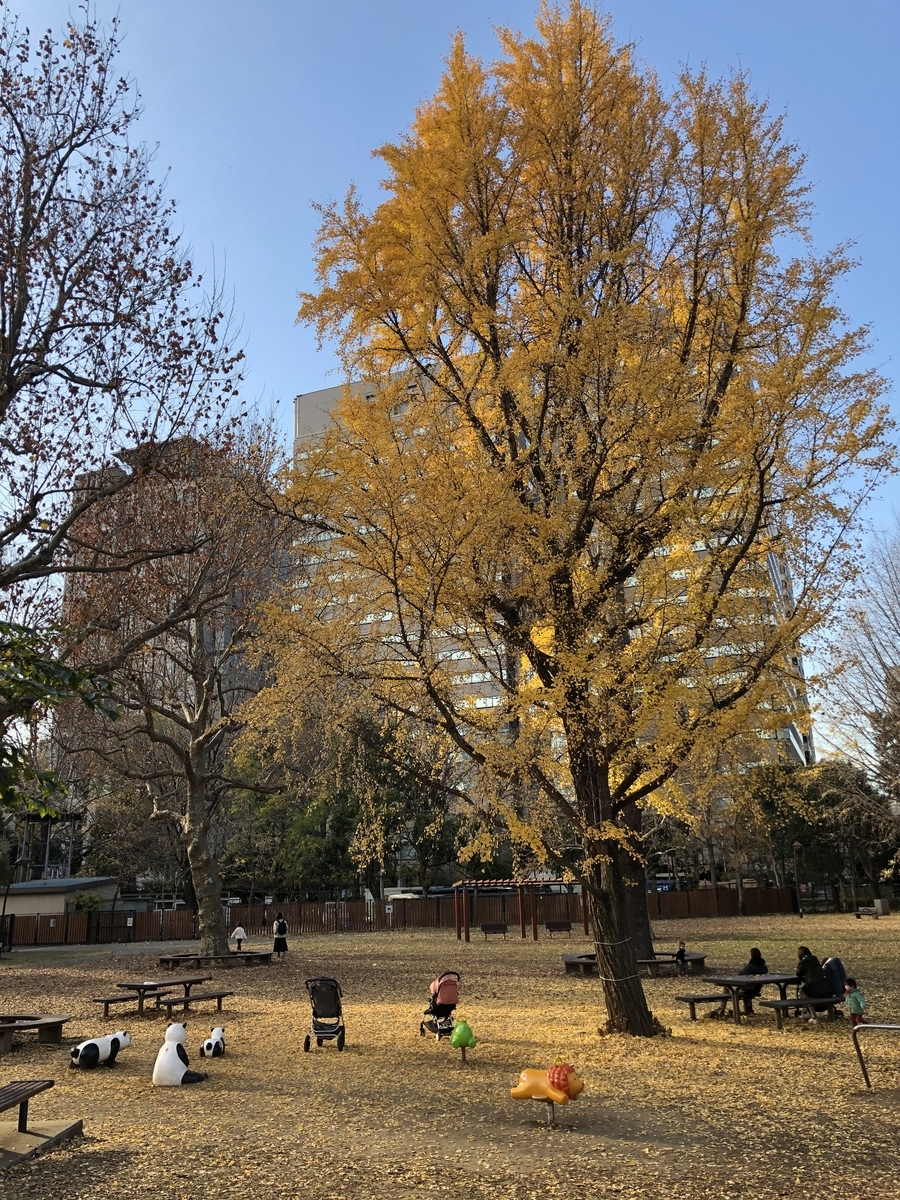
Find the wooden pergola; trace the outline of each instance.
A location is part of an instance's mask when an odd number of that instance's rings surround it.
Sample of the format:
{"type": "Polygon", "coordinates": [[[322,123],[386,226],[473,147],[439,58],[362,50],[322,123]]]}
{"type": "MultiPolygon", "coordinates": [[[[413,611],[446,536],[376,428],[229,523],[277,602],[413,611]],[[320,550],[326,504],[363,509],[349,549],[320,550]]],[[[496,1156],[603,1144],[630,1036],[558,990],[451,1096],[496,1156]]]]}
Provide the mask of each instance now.
{"type": "MultiPolygon", "coordinates": [[[[491,879],[463,880],[453,884],[456,932],[457,940],[470,941],[470,908],[467,898],[470,891],[475,896],[480,888],[503,888],[516,890],[521,938],[526,939],[526,895],[529,903],[531,931],[533,940],[538,941],[537,898],[537,889],[552,885],[570,886],[570,881],[561,878],[523,879],[491,879]]],[[[583,926],[585,935],[589,935],[589,926],[585,891],[582,886],[581,901],[583,926]]]]}

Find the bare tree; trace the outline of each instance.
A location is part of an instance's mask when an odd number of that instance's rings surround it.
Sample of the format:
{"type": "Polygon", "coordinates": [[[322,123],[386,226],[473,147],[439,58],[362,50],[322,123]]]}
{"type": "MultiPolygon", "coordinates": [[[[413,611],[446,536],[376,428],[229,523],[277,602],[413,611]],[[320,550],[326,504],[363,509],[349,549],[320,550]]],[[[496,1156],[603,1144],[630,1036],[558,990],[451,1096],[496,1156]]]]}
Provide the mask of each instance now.
{"type": "Polygon", "coordinates": [[[72,707],[57,724],[57,741],[68,757],[77,756],[81,775],[114,778],[144,789],[151,803],[151,818],[168,822],[178,831],[189,863],[198,909],[201,952],[212,954],[227,951],[219,872],[211,839],[211,825],[229,789],[266,787],[257,773],[247,779],[233,768],[229,755],[236,734],[243,728],[242,704],[261,685],[261,669],[249,666],[246,654],[260,604],[269,591],[286,552],[276,518],[253,498],[268,470],[273,446],[263,440],[251,446],[210,447],[191,440],[170,445],[153,475],[136,488],[93,512],[109,531],[119,525],[115,509],[124,504],[128,520],[152,525],[170,541],[180,529],[195,548],[189,553],[158,558],[110,576],[89,574],[72,578],[65,606],[69,624],[87,631],[73,651],[78,659],[101,664],[123,715],[117,720],[91,717],[72,707]]]}
{"type": "Polygon", "coordinates": [[[48,31],[35,44],[7,12],[0,20],[0,515],[0,585],[11,608],[33,593],[36,582],[63,572],[113,571],[185,545],[181,533],[173,546],[160,546],[156,529],[121,529],[115,553],[86,537],[89,530],[102,534],[102,526],[82,521],[96,505],[136,485],[160,458],[128,454],[128,447],[160,445],[191,432],[223,412],[236,391],[238,354],[228,347],[220,292],[207,297],[176,231],[174,208],[150,173],[152,154],[133,138],[140,112],[134,84],[117,76],[118,21],[103,30],[92,20],[70,21],[61,40],[48,31]],[[109,469],[124,447],[130,468],[109,469]]]}
{"type": "Polygon", "coordinates": [[[900,799],[900,534],[896,532],[875,537],[869,548],[865,575],[856,598],[856,603],[842,626],[835,650],[836,665],[844,668],[833,672],[830,698],[837,719],[832,738],[879,786],[896,804],[900,799]]]}

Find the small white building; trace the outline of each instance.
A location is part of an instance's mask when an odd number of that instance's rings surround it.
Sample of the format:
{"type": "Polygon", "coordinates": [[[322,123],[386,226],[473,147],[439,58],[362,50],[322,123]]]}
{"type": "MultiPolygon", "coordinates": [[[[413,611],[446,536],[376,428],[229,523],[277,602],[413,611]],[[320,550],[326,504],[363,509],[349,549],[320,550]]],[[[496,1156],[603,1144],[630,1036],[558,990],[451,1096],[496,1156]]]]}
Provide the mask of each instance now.
{"type": "Polygon", "coordinates": [[[74,902],[78,893],[88,893],[99,897],[103,901],[102,908],[109,909],[115,898],[118,887],[117,879],[110,877],[84,877],[80,878],[52,878],[11,884],[6,902],[6,913],[19,916],[42,915],[57,915],[74,910],[74,902]]]}

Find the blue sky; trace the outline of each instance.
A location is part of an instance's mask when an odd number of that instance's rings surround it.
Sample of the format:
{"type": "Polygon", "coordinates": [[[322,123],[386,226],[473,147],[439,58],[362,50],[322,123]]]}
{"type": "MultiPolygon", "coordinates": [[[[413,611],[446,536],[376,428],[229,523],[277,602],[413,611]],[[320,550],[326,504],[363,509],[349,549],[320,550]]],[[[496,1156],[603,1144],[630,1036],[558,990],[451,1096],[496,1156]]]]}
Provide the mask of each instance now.
{"type": "MultiPolygon", "coordinates": [[[[159,145],[158,158],[199,265],[224,267],[246,344],[248,388],[264,404],[276,403],[286,431],[293,394],[341,382],[330,353],[317,351],[312,333],[294,325],[297,291],[312,285],[313,202],[341,197],[352,180],[371,201],[377,201],[378,166],[369,151],[403,132],[417,105],[435,90],[452,33],[462,28],[472,51],[490,59],[497,53],[493,25],[531,28],[536,0],[379,0],[332,0],[327,4],[283,0],[97,0],[100,17],[119,13],[126,36],[121,65],[138,83],[145,107],[143,137],[159,145]]],[[[821,251],[844,239],[855,239],[861,265],[844,287],[842,301],[853,322],[873,324],[873,363],[896,378],[898,353],[898,128],[900,124],[900,7],[895,0],[860,0],[852,5],[826,0],[759,0],[753,5],[723,0],[613,0],[608,4],[619,38],[635,41],[666,84],[682,64],[706,62],[715,75],[737,65],[750,70],[755,89],[788,115],[787,134],[808,152],[808,176],[815,186],[814,242],[821,251]]],[[[74,6],[65,0],[8,0],[33,31],[63,23],[74,6]]],[[[892,480],[869,511],[873,525],[885,527],[900,508],[900,484],[892,480]]]]}

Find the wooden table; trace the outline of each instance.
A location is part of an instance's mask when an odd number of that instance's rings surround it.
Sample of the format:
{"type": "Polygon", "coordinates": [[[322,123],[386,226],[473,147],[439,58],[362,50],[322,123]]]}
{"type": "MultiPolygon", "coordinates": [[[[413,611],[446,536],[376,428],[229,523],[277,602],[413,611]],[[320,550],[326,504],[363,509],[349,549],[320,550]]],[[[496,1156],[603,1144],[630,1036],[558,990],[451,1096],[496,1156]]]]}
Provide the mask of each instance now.
{"type": "MultiPolygon", "coordinates": [[[[189,976],[172,977],[162,980],[146,980],[138,982],[132,981],[117,983],[115,987],[135,993],[138,1001],[138,1015],[142,1017],[144,1010],[144,1001],[148,993],[156,993],[157,998],[178,986],[183,986],[185,997],[189,996],[191,987],[209,980],[213,976],[198,974],[189,976]]],[[[160,1007],[158,1001],[156,1007],[160,1007]]]]}
{"type": "Polygon", "coordinates": [[[734,1024],[741,1025],[740,1004],[740,997],[743,991],[761,986],[773,985],[778,987],[781,1000],[787,1000],[786,992],[789,985],[800,983],[797,975],[767,973],[763,975],[739,975],[708,977],[704,975],[704,982],[725,988],[732,994],[734,1024]]]}

